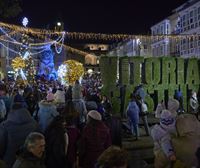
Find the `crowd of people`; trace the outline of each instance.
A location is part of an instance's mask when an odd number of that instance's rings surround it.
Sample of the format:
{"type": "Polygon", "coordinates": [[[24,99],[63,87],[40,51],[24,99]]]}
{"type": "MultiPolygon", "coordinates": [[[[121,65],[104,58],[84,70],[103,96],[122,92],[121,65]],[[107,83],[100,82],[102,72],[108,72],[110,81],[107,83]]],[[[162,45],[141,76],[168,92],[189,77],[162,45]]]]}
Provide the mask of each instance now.
{"type": "MultiPolygon", "coordinates": [[[[98,162],[98,158],[102,155],[105,150],[111,147],[111,151],[121,151],[121,124],[120,120],[112,115],[112,105],[107,96],[101,94],[101,88],[102,86],[99,72],[98,74],[85,75],[81,83],[77,80],[73,86],[62,86],[59,82],[53,81],[38,80],[34,85],[24,84],[7,83],[1,82],[0,87],[0,114],[1,119],[0,128],[0,167],[11,168],[53,168],[57,167],[62,168],[71,168],[80,167],[84,168],[105,167],[107,163],[103,166],[98,162]]],[[[121,165],[127,167],[127,158],[122,157],[119,161],[121,165]]],[[[106,153],[106,157],[110,156],[106,153]]]]}
{"type": "MultiPolygon", "coordinates": [[[[76,81],[74,85],[64,86],[56,81],[37,80],[33,85],[27,84],[17,84],[14,82],[6,83],[0,81],[0,167],[5,168],[74,168],[78,167],[83,168],[115,168],[119,167],[124,168],[128,167],[128,155],[126,151],[122,149],[122,127],[121,120],[113,115],[113,111],[112,104],[106,95],[102,95],[101,90],[103,86],[99,72],[92,74],[86,74],[81,81],[76,81]]],[[[192,92],[189,102],[190,107],[188,111],[192,114],[184,114],[187,112],[183,108],[183,98],[180,89],[174,98],[170,98],[166,104],[164,101],[158,103],[155,113],[155,117],[160,119],[160,123],[150,128],[148,122],[148,106],[145,101],[146,92],[141,84],[130,94],[130,100],[125,111],[122,115],[127,119],[130,133],[134,136],[137,141],[140,137],[139,120],[143,120],[146,136],[151,136],[154,142],[155,168],[162,168],[177,163],[188,168],[198,166],[198,161],[200,148],[200,135],[198,132],[200,125],[198,119],[198,110],[199,106],[196,92],[192,92]],[[193,144],[190,149],[186,148],[189,152],[190,156],[186,163],[183,158],[188,156],[187,150],[181,150],[180,144],[186,145],[193,144]]]]}

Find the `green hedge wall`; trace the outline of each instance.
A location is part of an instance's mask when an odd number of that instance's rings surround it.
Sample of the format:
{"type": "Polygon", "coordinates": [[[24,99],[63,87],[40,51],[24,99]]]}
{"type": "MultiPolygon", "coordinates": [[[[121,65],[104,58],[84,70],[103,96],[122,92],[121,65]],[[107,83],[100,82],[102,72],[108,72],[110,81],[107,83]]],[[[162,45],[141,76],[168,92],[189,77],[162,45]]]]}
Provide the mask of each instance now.
{"type": "Polygon", "coordinates": [[[147,58],[145,61],[145,77],[146,81],[145,82],[150,85],[155,85],[159,84],[160,80],[160,71],[161,69],[160,60],[156,58],[147,58]]]}
{"type": "Polygon", "coordinates": [[[175,90],[181,89],[183,96],[184,109],[187,110],[188,106],[189,94],[191,90],[199,91],[199,87],[200,83],[199,74],[200,73],[199,68],[200,64],[199,60],[193,58],[191,59],[187,59],[171,57],[162,57],[158,58],[152,57],[147,58],[139,57],[130,57],[124,56],[119,59],[121,67],[117,68],[117,57],[105,57],[100,58],[100,65],[104,87],[103,88],[103,92],[107,95],[111,96],[111,92],[113,93],[113,97],[111,97],[112,103],[113,101],[115,111],[119,113],[119,99],[116,97],[119,97],[119,90],[116,86],[117,69],[119,69],[120,79],[120,83],[127,86],[126,90],[126,94],[125,107],[128,105],[129,99],[130,94],[138,84],[143,83],[145,89],[148,94],[145,100],[148,104],[149,112],[153,112],[160,101],[163,100],[167,101],[170,97],[174,97],[175,90]]]}
{"type": "Polygon", "coordinates": [[[119,93],[117,87],[116,89],[117,73],[117,57],[101,57],[100,62],[100,67],[102,79],[103,85],[102,94],[104,94],[108,96],[111,101],[113,105],[113,110],[114,112],[118,112],[119,106],[119,99],[116,97],[119,97],[119,93]]]}
{"type": "Polygon", "coordinates": [[[193,84],[198,85],[200,83],[199,78],[199,73],[198,60],[193,58],[193,59],[188,60],[189,62],[188,61],[187,73],[186,84],[193,84]]]}

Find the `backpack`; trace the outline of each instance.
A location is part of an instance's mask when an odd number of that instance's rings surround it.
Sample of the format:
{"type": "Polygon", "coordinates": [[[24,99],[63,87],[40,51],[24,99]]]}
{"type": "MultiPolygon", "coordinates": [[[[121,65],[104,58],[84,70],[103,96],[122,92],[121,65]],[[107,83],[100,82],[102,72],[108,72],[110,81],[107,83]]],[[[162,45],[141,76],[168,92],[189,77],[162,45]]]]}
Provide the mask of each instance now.
{"type": "Polygon", "coordinates": [[[0,99],[0,118],[1,120],[5,118],[6,114],[6,107],[3,99],[0,99]]]}

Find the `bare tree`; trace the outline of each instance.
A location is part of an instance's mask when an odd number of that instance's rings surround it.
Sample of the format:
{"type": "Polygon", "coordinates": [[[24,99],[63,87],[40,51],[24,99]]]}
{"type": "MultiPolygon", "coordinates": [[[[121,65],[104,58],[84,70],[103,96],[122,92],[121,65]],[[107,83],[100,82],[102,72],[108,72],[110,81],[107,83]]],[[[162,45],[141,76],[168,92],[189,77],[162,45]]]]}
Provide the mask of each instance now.
{"type": "Polygon", "coordinates": [[[0,0],[0,17],[3,18],[12,18],[17,16],[22,10],[20,6],[20,0],[0,0]]]}

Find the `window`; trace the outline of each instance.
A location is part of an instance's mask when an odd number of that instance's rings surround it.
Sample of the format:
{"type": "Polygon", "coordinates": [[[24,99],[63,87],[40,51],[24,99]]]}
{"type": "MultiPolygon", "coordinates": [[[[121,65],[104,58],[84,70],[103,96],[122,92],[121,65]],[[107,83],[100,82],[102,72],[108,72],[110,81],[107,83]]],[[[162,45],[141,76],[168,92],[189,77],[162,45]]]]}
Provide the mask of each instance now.
{"type": "Polygon", "coordinates": [[[166,24],[166,34],[169,34],[169,24],[166,24]]]}
{"type": "Polygon", "coordinates": [[[200,7],[198,7],[198,14],[200,14],[200,7]]]}
{"type": "Polygon", "coordinates": [[[190,11],[190,17],[193,17],[193,11],[190,11]]]}

